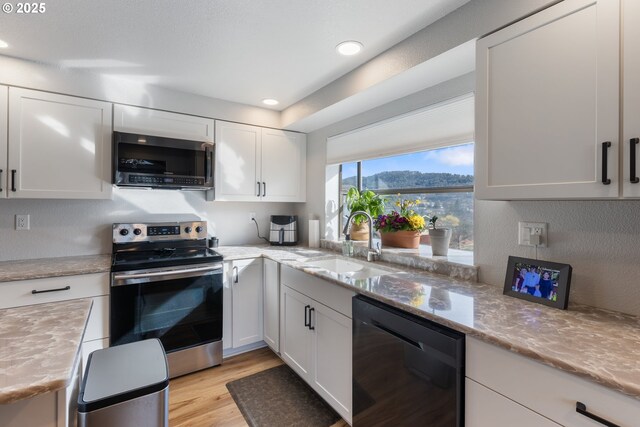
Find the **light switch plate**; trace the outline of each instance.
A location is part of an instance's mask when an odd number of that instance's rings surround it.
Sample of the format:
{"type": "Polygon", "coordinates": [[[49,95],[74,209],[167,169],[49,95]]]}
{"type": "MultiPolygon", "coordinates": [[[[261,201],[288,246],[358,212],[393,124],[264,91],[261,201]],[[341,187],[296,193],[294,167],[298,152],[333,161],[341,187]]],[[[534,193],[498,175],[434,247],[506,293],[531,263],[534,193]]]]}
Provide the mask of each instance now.
{"type": "Polygon", "coordinates": [[[530,234],[536,234],[540,236],[540,243],[537,247],[547,247],[547,223],[525,222],[518,222],[518,244],[521,246],[536,246],[531,243],[530,234]]]}

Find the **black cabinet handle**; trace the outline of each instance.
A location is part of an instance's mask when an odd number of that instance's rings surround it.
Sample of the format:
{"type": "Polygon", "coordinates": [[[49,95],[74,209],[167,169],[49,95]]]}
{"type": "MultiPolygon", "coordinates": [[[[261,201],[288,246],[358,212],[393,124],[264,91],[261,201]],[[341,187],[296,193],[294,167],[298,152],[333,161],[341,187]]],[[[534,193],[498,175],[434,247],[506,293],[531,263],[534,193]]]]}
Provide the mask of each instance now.
{"type": "Polygon", "coordinates": [[[315,330],[315,323],[312,327],[312,312],[316,311],[315,310],[313,307],[309,309],[309,329],[311,330],[315,330]]]}
{"type": "Polygon", "coordinates": [[[608,427],[620,427],[620,426],[607,420],[600,417],[587,411],[585,403],[580,402],[576,402],[576,412],[601,424],[608,427]]]}
{"type": "Polygon", "coordinates": [[[608,177],[608,149],[611,145],[611,141],[607,141],[602,143],[602,185],[610,185],[611,181],[608,177]]]}
{"type": "Polygon", "coordinates": [[[30,292],[33,294],[39,294],[53,292],[63,291],[70,290],[70,286],[67,285],[66,287],[53,289],[38,291],[40,290],[35,290],[35,289],[30,292]]]}
{"type": "Polygon", "coordinates": [[[238,283],[239,282],[239,278],[238,267],[236,266],[237,267],[233,267],[234,283],[238,283]]]}
{"type": "Polygon", "coordinates": [[[306,305],[305,308],[304,326],[306,327],[310,327],[310,315],[309,317],[310,309],[310,305],[306,305]]]}
{"type": "Polygon", "coordinates": [[[4,191],[3,190],[1,184],[2,183],[1,179],[3,170],[1,168],[0,171],[0,192],[4,191]]]}
{"type": "Polygon", "coordinates": [[[640,182],[640,178],[638,178],[636,171],[636,147],[640,141],[640,138],[633,138],[629,140],[630,144],[630,183],[636,184],[640,182]]]}
{"type": "Polygon", "coordinates": [[[263,192],[262,196],[265,197],[266,197],[266,182],[262,182],[263,188],[263,192]]]}
{"type": "Polygon", "coordinates": [[[17,170],[13,169],[12,171],[11,169],[11,190],[12,192],[16,192],[17,191],[15,185],[15,178],[17,170]]]}
{"type": "Polygon", "coordinates": [[[261,193],[261,186],[260,182],[257,182],[257,197],[260,197],[261,193]]]}

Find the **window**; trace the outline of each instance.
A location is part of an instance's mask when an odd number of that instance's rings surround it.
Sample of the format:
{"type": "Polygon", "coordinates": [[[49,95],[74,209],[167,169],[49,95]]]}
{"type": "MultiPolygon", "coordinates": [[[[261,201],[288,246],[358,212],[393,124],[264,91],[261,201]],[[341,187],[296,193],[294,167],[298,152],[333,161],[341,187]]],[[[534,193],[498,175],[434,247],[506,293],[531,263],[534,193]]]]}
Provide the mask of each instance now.
{"type": "Polygon", "coordinates": [[[361,190],[371,190],[385,198],[386,211],[390,211],[399,198],[419,199],[421,201],[416,210],[420,214],[428,217],[438,215],[438,224],[452,228],[451,249],[473,250],[473,143],[466,144],[395,156],[342,164],[340,170],[341,230],[349,214],[344,204],[347,191],[353,186],[361,190]]]}

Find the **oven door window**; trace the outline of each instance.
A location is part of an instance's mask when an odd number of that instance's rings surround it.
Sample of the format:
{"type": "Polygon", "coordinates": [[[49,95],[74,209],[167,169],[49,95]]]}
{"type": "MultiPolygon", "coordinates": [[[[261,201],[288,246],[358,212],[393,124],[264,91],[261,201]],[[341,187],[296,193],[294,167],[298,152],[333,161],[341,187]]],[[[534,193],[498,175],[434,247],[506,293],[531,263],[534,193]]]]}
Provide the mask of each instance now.
{"type": "Polygon", "coordinates": [[[167,352],[183,349],[222,339],[222,274],[208,274],[195,277],[156,281],[150,283],[115,286],[111,288],[111,345],[117,345],[152,338],[159,338],[167,352]]]}

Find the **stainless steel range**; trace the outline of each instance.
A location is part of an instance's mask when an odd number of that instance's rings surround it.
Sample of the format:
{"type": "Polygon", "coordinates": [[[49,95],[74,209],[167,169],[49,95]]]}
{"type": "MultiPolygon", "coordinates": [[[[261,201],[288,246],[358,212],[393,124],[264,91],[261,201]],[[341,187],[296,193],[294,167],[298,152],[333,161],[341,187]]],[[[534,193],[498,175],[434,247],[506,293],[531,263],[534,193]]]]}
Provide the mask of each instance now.
{"type": "Polygon", "coordinates": [[[110,302],[110,346],[152,338],[159,338],[167,353],[171,378],[220,364],[222,360],[223,282],[223,257],[207,247],[207,225],[205,221],[125,224],[113,224],[113,247],[110,302]]]}

